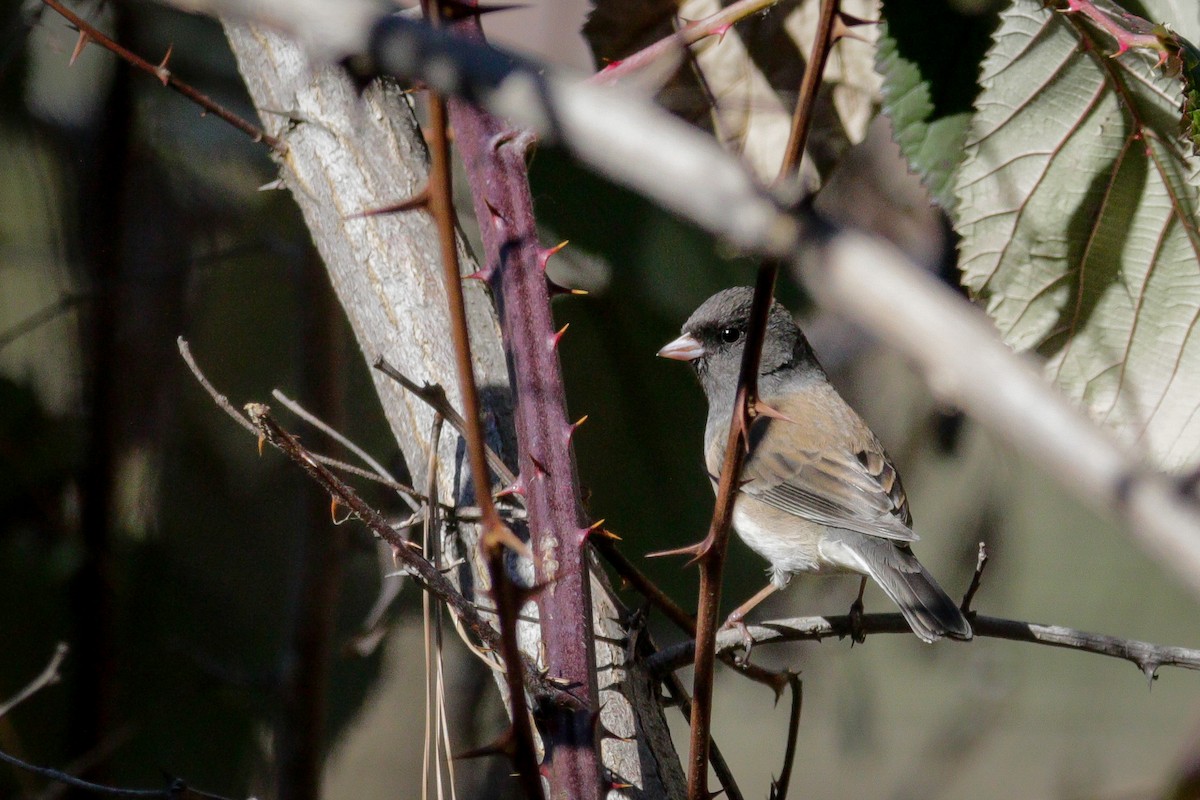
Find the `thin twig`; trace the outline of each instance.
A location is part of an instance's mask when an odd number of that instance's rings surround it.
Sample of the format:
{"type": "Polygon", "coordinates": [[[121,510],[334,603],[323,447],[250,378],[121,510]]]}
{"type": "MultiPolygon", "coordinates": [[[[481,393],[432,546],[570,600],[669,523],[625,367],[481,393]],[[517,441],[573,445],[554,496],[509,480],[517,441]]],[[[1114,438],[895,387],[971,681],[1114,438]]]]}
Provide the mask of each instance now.
{"type": "Polygon", "coordinates": [[[797,674],[792,673],[787,676],[792,698],[787,739],[782,770],[778,779],[772,780],[769,796],[769,800],[786,800],[793,768],[798,739],[798,733],[803,701],[803,686],[802,682],[797,674]]]}
{"type": "Polygon", "coordinates": [[[811,126],[813,110],[828,56],[832,48],[834,27],[839,14],[839,0],[821,0],[820,15],[810,58],[806,66],[792,120],[792,125],[781,163],[779,178],[784,179],[799,168],[811,126]]]}
{"type": "Polygon", "coordinates": [[[971,580],[967,590],[964,595],[960,607],[961,611],[965,614],[970,613],[971,605],[976,594],[980,588],[983,572],[988,562],[988,554],[985,542],[980,542],[978,546],[977,563],[971,580]]]}
{"type": "MultiPolygon", "coordinates": [[[[290,434],[279,426],[265,405],[250,403],[247,410],[264,439],[302,467],[340,504],[346,507],[374,533],[393,547],[393,553],[422,588],[450,607],[475,638],[490,649],[499,650],[501,642],[498,633],[479,613],[473,604],[464,597],[443,574],[417,552],[419,548],[394,529],[380,513],[360,498],[354,490],[325,467],[290,434]]],[[[523,658],[521,674],[530,693],[538,697],[548,697],[557,702],[573,705],[578,702],[571,694],[541,678],[532,662],[523,658]]]]}
{"type": "MultiPolygon", "coordinates": [[[[453,407],[441,386],[436,384],[417,384],[388,362],[384,357],[380,356],[373,363],[373,367],[394,380],[443,417],[465,439],[467,435],[466,422],[460,413],[453,407]]],[[[485,451],[487,462],[505,485],[513,485],[517,479],[500,456],[485,443],[485,451]]]]}
{"type": "Polygon", "coordinates": [[[380,462],[347,437],[277,389],[272,391],[272,396],[296,415],[318,429],[350,451],[371,468],[382,482],[402,487],[396,491],[415,513],[426,500],[414,497],[415,493],[408,487],[396,482],[380,462]]]}
{"type": "MultiPolygon", "coordinates": [[[[237,410],[224,394],[220,393],[211,383],[200,368],[192,353],[188,342],[181,335],[176,342],[180,353],[193,375],[217,406],[251,434],[258,438],[259,432],[243,413],[237,410]]],[[[384,478],[374,473],[331,457],[309,452],[310,456],[320,463],[332,469],[348,473],[387,487],[419,503],[424,503],[427,498],[412,487],[389,478],[384,478]]],[[[448,512],[465,521],[471,519],[478,514],[476,507],[465,507],[457,510],[452,507],[445,507],[448,512]]]]}
{"type": "Polygon", "coordinates": [[[0,333],[0,351],[30,332],[51,321],[72,308],[79,303],[87,295],[76,292],[64,292],[59,298],[0,333]]]}
{"type": "Polygon", "coordinates": [[[11,698],[0,705],[0,718],[2,718],[13,709],[45,687],[58,683],[60,679],[59,669],[69,650],[67,643],[59,642],[54,653],[43,671],[11,698]]]}
{"type": "MultiPolygon", "coordinates": [[[[433,613],[430,596],[426,593],[422,597],[422,610],[425,684],[425,724],[423,740],[421,799],[428,800],[429,790],[431,743],[438,742],[438,713],[434,706],[434,681],[432,664],[433,636],[433,613]]],[[[426,496],[432,501],[428,506],[429,512],[425,517],[422,535],[422,546],[436,568],[440,562],[432,550],[433,543],[439,535],[435,506],[437,495],[438,451],[444,417],[435,413],[431,426],[426,488],[426,496]]],[[[435,759],[435,767],[438,771],[439,800],[441,796],[440,787],[440,766],[435,759]]]]}
{"type": "Polygon", "coordinates": [[[189,787],[185,782],[179,779],[172,779],[165,787],[158,789],[129,789],[98,784],[83,780],[59,770],[33,765],[0,750],[0,760],[18,768],[70,787],[104,795],[127,798],[161,798],[165,800],[179,800],[190,796],[208,800],[229,800],[223,796],[206,792],[189,787]]]}
{"type": "MultiPolygon", "coordinates": [[[[1200,671],[1200,650],[1162,645],[1086,632],[1061,626],[1041,624],[975,614],[970,621],[976,638],[995,638],[1069,649],[1126,660],[1134,664],[1148,677],[1153,677],[1158,668],[1171,666],[1200,671]]],[[[784,642],[846,637],[853,632],[850,615],[787,618],[746,625],[745,637],[742,631],[724,631],[717,637],[716,650],[722,652],[738,649],[747,640],[755,646],[784,642]]],[[[683,642],[662,650],[648,661],[647,667],[655,674],[684,667],[693,661],[694,643],[683,642]]],[[[911,629],[898,612],[862,615],[862,631],[871,634],[894,633],[911,633],[911,629]]]]}
{"type": "Polygon", "coordinates": [[[259,127],[244,119],[178,78],[168,69],[167,64],[171,54],[170,48],[160,64],[153,64],[117,43],[62,4],[59,0],[43,0],[44,3],[72,23],[79,32],[80,38],[76,53],[89,42],[95,42],[135,67],[151,75],[165,86],[174,90],[204,109],[251,137],[253,141],[265,143],[278,154],[286,153],[286,145],[279,139],[269,135],[259,127]]]}

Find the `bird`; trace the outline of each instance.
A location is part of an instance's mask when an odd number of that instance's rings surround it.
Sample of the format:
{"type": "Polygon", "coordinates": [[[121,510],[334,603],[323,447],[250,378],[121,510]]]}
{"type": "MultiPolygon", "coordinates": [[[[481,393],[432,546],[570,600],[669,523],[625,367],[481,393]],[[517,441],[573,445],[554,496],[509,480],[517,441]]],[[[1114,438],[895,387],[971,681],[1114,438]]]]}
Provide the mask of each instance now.
{"type": "MultiPolygon", "coordinates": [[[[728,617],[727,625],[739,625],[747,612],[797,574],[856,574],[863,576],[855,609],[861,615],[861,600],[867,577],[872,578],[898,607],[914,634],[928,644],[944,637],[968,640],[973,631],[965,615],[911,552],[915,540],[908,499],[896,469],[874,432],[834,389],[808,341],[784,306],[771,300],[757,381],[758,398],[765,413],[756,415],[748,431],[748,447],[731,521],[741,540],[770,563],[768,585],[728,617]]],[[[704,441],[706,467],[715,490],[723,463],[754,292],[751,287],[734,287],[718,292],[699,306],[682,327],[682,334],[658,351],[658,356],[691,363],[709,404],[704,441]]]]}

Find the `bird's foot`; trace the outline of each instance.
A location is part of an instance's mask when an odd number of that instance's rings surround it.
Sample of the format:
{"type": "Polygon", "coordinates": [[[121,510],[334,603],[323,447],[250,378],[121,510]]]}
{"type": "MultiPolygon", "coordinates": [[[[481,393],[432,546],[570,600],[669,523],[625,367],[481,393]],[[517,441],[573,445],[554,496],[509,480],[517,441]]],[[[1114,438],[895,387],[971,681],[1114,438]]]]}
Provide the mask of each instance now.
{"type": "Polygon", "coordinates": [[[861,644],[865,642],[866,634],[863,621],[864,607],[861,595],[854,602],[849,611],[849,618],[851,642],[851,647],[855,644],[861,644]]]}
{"type": "Polygon", "coordinates": [[[736,657],[738,664],[748,664],[754,641],[748,629],[743,620],[744,615],[736,612],[731,613],[722,626],[722,630],[733,630],[737,631],[740,637],[743,650],[742,656],[736,657]]]}

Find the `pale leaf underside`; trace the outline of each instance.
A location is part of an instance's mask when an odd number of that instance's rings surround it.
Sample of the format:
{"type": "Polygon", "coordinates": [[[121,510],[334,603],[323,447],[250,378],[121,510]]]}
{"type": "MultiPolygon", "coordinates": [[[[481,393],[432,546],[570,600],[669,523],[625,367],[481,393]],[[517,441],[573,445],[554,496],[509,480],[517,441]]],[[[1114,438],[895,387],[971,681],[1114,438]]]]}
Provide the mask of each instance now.
{"type": "Polygon", "coordinates": [[[1153,57],[1132,51],[1113,59],[1108,43],[1080,20],[1046,8],[1033,0],[1018,0],[1004,14],[979,78],[982,89],[955,187],[964,284],[982,301],[1007,341],[1018,349],[1036,349],[1047,358],[1047,373],[1097,419],[1144,448],[1159,464],[1173,469],[1200,461],[1200,235],[1197,231],[1198,166],[1179,139],[1180,82],[1156,71],[1153,57]]]}

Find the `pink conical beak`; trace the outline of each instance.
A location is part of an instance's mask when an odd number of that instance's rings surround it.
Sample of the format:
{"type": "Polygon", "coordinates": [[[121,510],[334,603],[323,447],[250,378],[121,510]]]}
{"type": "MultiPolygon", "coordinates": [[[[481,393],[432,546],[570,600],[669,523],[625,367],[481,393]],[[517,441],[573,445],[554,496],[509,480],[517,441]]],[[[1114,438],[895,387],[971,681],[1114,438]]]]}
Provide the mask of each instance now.
{"type": "Polygon", "coordinates": [[[692,361],[704,355],[704,349],[700,342],[689,334],[684,334],[666,345],[656,353],[660,357],[683,361],[692,361]]]}

